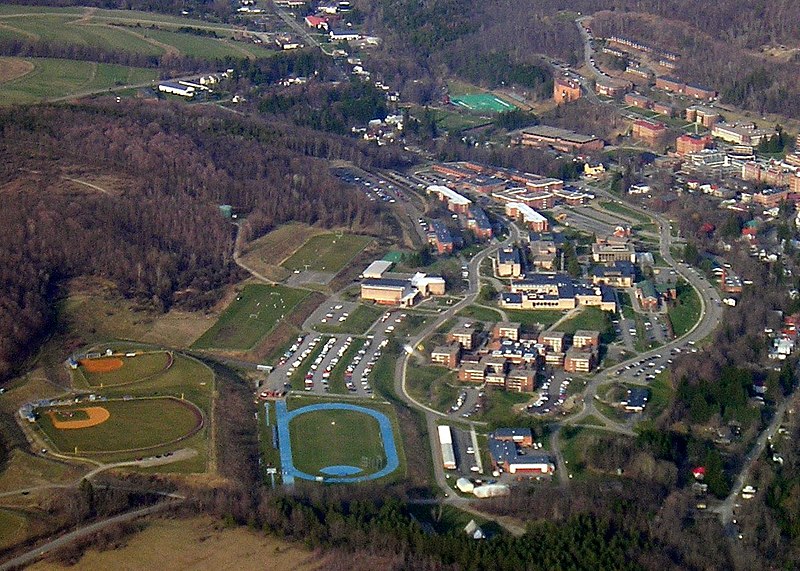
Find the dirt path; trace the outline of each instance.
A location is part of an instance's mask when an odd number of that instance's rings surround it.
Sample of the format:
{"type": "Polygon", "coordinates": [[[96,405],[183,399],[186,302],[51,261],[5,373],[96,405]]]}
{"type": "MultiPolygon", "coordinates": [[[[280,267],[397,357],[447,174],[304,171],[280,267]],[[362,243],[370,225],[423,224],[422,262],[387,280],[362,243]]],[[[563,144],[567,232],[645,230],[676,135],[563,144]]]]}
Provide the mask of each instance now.
{"type": "Polygon", "coordinates": [[[18,58],[12,58],[0,57],[0,84],[6,82],[12,81],[21,78],[30,73],[35,69],[35,65],[26,60],[18,58]]]}
{"type": "Polygon", "coordinates": [[[35,41],[39,41],[41,39],[38,35],[28,31],[20,29],[5,23],[0,22],[0,28],[6,29],[13,32],[24,36],[31,40],[35,41]]]}
{"type": "MultiPolygon", "coordinates": [[[[161,42],[152,38],[150,38],[141,33],[132,30],[127,28],[115,28],[140,39],[160,49],[164,50],[164,55],[176,56],[180,56],[183,54],[179,49],[172,45],[161,42]]],[[[107,27],[102,24],[89,24],[92,25],[100,25],[107,27]]]]}

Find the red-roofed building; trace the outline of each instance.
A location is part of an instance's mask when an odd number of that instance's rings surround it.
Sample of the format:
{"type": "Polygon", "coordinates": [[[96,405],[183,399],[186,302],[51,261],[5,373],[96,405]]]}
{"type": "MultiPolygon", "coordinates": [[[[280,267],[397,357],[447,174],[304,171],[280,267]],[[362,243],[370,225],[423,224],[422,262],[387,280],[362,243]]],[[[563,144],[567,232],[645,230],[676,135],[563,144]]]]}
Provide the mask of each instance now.
{"type": "Polygon", "coordinates": [[[329,26],[328,19],[325,17],[313,15],[305,16],[305,24],[311,28],[324,30],[328,30],[329,26]]]}
{"type": "Polygon", "coordinates": [[[644,120],[636,120],[633,124],[632,133],[633,137],[638,138],[649,144],[654,144],[658,142],[658,140],[666,134],[666,128],[664,124],[656,122],[652,122],[644,120]]]}
{"type": "Polygon", "coordinates": [[[701,466],[697,467],[692,470],[692,474],[695,479],[700,480],[704,479],[706,472],[706,471],[705,467],[701,466]]]}
{"type": "Polygon", "coordinates": [[[708,148],[712,145],[713,139],[708,135],[701,136],[685,134],[678,137],[676,141],[676,150],[677,154],[682,156],[699,152],[706,148],[708,148]]]}

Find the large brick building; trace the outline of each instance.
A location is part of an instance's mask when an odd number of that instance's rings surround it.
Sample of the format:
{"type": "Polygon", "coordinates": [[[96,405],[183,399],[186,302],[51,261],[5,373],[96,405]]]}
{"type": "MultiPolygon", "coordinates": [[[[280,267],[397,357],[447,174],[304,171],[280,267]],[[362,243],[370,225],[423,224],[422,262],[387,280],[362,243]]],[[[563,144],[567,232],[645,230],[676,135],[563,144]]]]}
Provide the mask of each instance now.
{"type": "Polygon", "coordinates": [[[583,135],[567,130],[544,125],[539,125],[523,129],[519,142],[523,145],[540,148],[549,147],[564,152],[579,152],[584,153],[601,150],[604,146],[603,141],[596,136],[583,135]]]}
{"type": "Polygon", "coordinates": [[[556,103],[559,104],[570,102],[579,99],[581,96],[581,88],[579,83],[575,80],[563,78],[556,78],[554,81],[554,91],[553,96],[556,103]]]}
{"type": "Polygon", "coordinates": [[[666,133],[666,128],[664,124],[657,122],[652,122],[642,119],[634,121],[632,128],[632,133],[633,137],[640,139],[649,144],[653,145],[659,143],[666,133]]]}
{"type": "Polygon", "coordinates": [[[708,135],[701,136],[697,135],[683,134],[676,139],[676,150],[677,154],[682,156],[697,153],[713,145],[713,139],[708,135]]]}

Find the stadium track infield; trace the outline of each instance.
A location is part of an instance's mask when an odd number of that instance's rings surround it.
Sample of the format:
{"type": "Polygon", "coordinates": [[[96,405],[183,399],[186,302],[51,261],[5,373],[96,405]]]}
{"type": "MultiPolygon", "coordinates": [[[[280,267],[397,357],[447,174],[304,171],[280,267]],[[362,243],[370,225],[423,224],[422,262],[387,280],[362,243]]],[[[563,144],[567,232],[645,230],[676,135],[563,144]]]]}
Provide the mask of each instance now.
{"type": "Polygon", "coordinates": [[[275,402],[279,450],[284,484],[292,486],[295,478],[312,481],[317,481],[318,477],[311,475],[296,468],[293,463],[289,424],[292,419],[303,414],[317,411],[332,410],[340,410],[356,412],[370,416],[378,422],[386,456],[386,465],[376,473],[360,476],[346,476],[349,467],[343,466],[332,466],[327,469],[332,474],[342,474],[321,476],[323,483],[358,483],[378,479],[391,473],[397,469],[400,464],[392,427],[390,419],[383,413],[369,408],[345,403],[321,403],[305,406],[289,412],[284,399],[275,402]]]}

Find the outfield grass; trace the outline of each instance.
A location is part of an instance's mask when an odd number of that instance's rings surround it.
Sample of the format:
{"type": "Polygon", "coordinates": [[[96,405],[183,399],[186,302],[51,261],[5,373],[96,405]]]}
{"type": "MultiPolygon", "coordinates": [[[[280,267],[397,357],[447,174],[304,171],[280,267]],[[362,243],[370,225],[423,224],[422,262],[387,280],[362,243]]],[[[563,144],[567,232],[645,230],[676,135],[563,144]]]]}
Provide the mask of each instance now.
{"type": "Polygon", "coordinates": [[[369,237],[351,234],[341,234],[327,233],[312,237],[298,250],[280,265],[289,270],[305,270],[307,265],[309,270],[336,273],[340,271],[359,253],[372,241],[369,237]]]}
{"type": "Polygon", "coordinates": [[[299,302],[307,296],[308,292],[279,285],[249,284],[226,309],[215,324],[209,329],[194,343],[193,347],[199,349],[217,349],[245,351],[251,349],[268,333],[272,330],[277,322],[289,315],[299,302]]]}
{"type": "Polygon", "coordinates": [[[293,461],[296,468],[312,475],[321,475],[321,468],[340,465],[360,467],[364,470],[363,474],[375,473],[385,465],[386,459],[378,421],[370,416],[358,412],[345,410],[321,410],[302,414],[292,419],[289,424],[293,461]]]}
{"type": "Polygon", "coordinates": [[[668,309],[668,315],[672,325],[672,329],[676,337],[679,337],[691,330],[700,318],[701,308],[701,304],[700,299],[695,289],[688,284],[684,284],[683,287],[679,286],[678,297],[676,305],[668,309]]]}
{"type": "Polygon", "coordinates": [[[6,105],[31,103],[49,98],[63,97],[84,92],[113,88],[119,85],[142,83],[157,79],[158,75],[156,70],[80,61],[43,58],[24,58],[35,66],[33,71],[19,78],[0,84],[0,104],[6,105]]]}
{"type": "MultiPolygon", "coordinates": [[[[40,410],[37,423],[54,446],[63,453],[76,454],[115,453],[160,446],[191,434],[197,428],[200,418],[199,411],[189,403],[174,399],[159,398],[155,399],[117,400],[90,404],[93,406],[101,406],[110,412],[111,417],[101,424],[87,428],[67,430],[60,430],[55,428],[45,410],[40,410]]],[[[65,407],[58,407],[58,411],[66,411],[89,406],[85,403],[65,407]]]]}
{"type": "Polygon", "coordinates": [[[323,333],[346,333],[359,335],[364,334],[379,317],[383,313],[382,309],[375,306],[359,305],[349,316],[344,322],[334,324],[330,323],[318,323],[314,325],[314,329],[323,333]]]}
{"type": "Polygon", "coordinates": [[[93,388],[130,384],[156,374],[164,370],[169,362],[170,357],[167,352],[157,352],[138,355],[132,358],[122,358],[124,364],[120,369],[103,373],[94,373],[87,371],[82,365],[79,370],[89,386],[93,388]]]}

